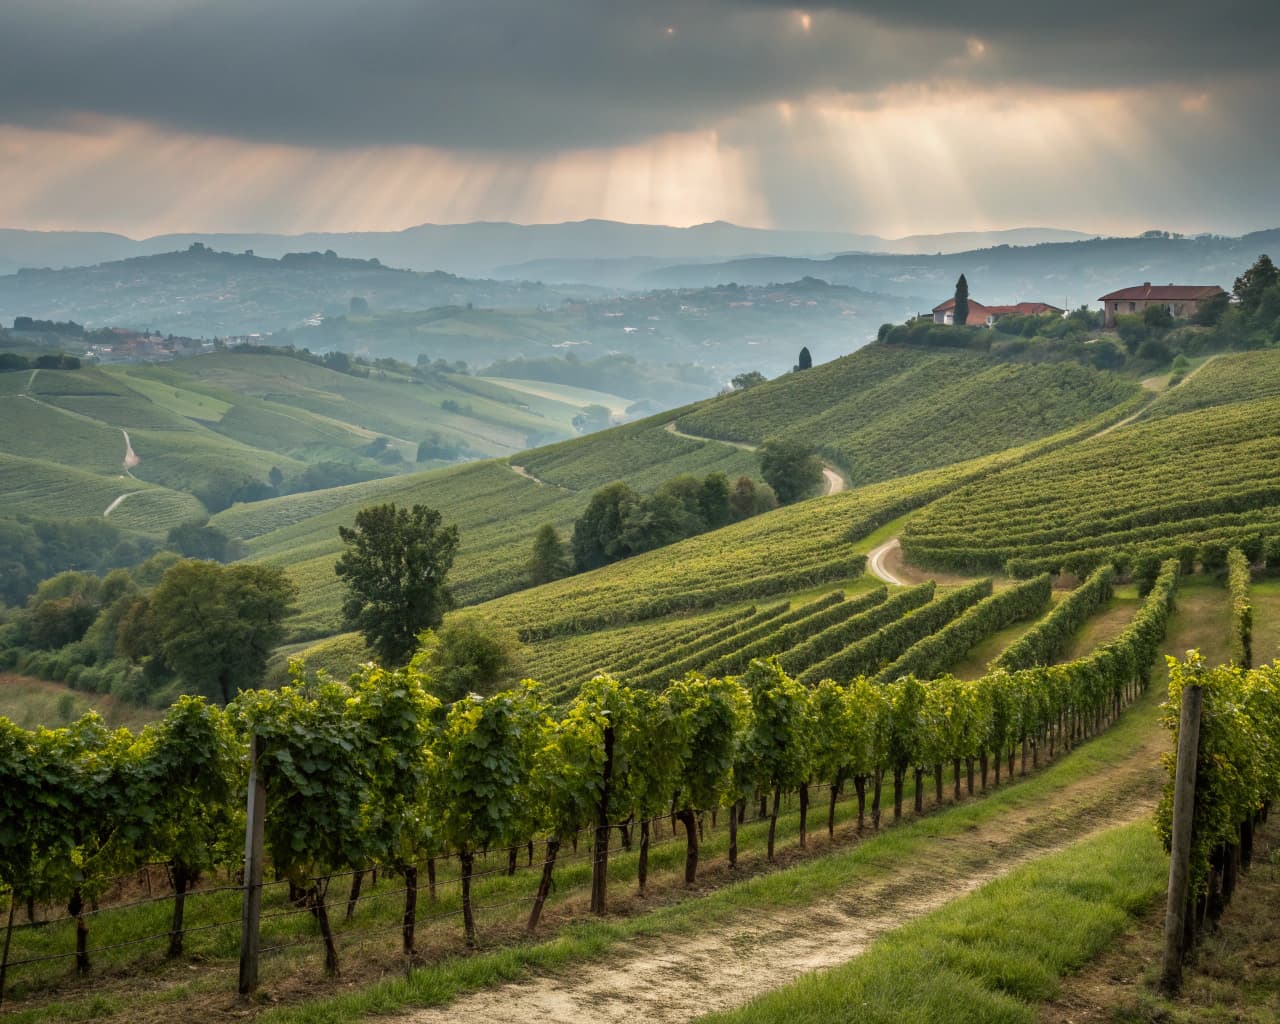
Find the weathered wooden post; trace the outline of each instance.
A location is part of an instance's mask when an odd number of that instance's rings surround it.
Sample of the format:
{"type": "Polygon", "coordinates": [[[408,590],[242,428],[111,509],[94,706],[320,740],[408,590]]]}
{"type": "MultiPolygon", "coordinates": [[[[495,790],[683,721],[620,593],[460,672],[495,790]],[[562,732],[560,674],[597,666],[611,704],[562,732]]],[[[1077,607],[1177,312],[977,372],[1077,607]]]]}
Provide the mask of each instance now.
{"type": "Polygon", "coordinates": [[[1201,713],[1204,689],[1196,684],[1183,689],[1176,762],[1171,842],[1171,856],[1165,928],[1161,988],[1168,994],[1176,994],[1180,989],[1185,948],[1186,920],[1190,882],[1190,862],[1201,713]]]}
{"type": "Polygon", "coordinates": [[[261,771],[260,761],[264,750],[264,741],[256,735],[252,739],[250,772],[248,785],[244,877],[244,891],[242,899],[242,934],[240,948],[239,990],[240,996],[247,996],[255,990],[258,984],[259,932],[262,898],[266,783],[261,771]]]}

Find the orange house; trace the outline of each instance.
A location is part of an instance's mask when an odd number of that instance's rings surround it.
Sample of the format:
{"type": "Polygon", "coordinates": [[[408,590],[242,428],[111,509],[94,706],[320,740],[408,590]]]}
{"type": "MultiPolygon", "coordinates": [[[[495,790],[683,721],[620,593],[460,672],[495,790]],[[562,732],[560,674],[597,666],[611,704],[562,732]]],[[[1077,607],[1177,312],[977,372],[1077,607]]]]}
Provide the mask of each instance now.
{"type": "Polygon", "coordinates": [[[1142,285],[1118,290],[1098,298],[1103,305],[1106,328],[1115,327],[1117,316],[1133,314],[1140,315],[1150,306],[1166,306],[1173,317],[1180,318],[1193,316],[1200,303],[1213,299],[1226,293],[1220,286],[1180,285],[1153,286],[1149,281],[1142,285]]]}
{"type": "MultiPolygon", "coordinates": [[[[987,306],[970,298],[966,326],[991,326],[1000,317],[1012,314],[1023,316],[1030,315],[1038,315],[1051,312],[1061,315],[1064,311],[1059,308],[1043,302],[1023,302],[1011,305],[1001,305],[987,306]]],[[[950,325],[954,323],[954,311],[955,301],[954,297],[932,309],[933,323],[950,325]]]]}

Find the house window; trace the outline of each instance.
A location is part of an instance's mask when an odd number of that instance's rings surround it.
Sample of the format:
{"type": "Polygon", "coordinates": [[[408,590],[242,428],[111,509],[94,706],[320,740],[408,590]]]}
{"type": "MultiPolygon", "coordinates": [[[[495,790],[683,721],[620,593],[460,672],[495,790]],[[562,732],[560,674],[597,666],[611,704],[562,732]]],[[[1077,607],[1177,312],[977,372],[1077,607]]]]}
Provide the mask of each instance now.
{"type": "Polygon", "coordinates": [[[1129,302],[1129,312],[1131,313],[1136,312],[1136,302],[1129,302]]]}

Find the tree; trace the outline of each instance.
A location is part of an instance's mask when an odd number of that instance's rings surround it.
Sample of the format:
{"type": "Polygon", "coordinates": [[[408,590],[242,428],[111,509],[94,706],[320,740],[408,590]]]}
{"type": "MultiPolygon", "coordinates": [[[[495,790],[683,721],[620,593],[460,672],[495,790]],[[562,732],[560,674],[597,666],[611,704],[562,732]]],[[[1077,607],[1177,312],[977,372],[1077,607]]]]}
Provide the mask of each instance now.
{"type": "Polygon", "coordinates": [[[776,440],[767,442],[760,450],[760,461],[762,476],[775,492],[780,503],[788,504],[815,492],[823,480],[822,464],[809,447],[794,441],[776,440]]]}
{"type": "Polygon", "coordinates": [[[166,539],[167,546],[187,558],[227,562],[237,559],[243,554],[243,545],[216,527],[190,522],[171,528],[166,539]]]}
{"type": "Polygon", "coordinates": [[[748,371],[735,375],[731,380],[731,384],[734,391],[744,391],[761,384],[765,383],[767,379],[764,375],[757,371],[748,371]]]}
{"type": "Polygon", "coordinates": [[[957,281],[955,289],[955,303],[953,313],[953,325],[958,326],[966,326],[969,312],[969,290],[966,277],[962,272],[957,281]]]}
{"type": "Polygon", "coordinates": [[[611,412],[607,407],[597,404],[591,404],[582,408],[579,413],[573,416],[571,422],[575,429],[584,434],[599,430],[605,429],[611,425],[611,412]]]}
{"type": "Polygon", "coordinates": [[[1268,289],[1280,283],[1280,271],[1273,263],[1268,255],[1263,254],[1234,282],[1233,293],[1245,313],[1250,314],[1255,312],[1262,300],[1263,293],[1268,289]]]}
{"type": "Polygon", "coordinates": [[[575,564],[579,571],[589,570],[615,561],[629,553],[622,546],[622,538],[628,518],[641,502],[640,496],[623,481],[617,481],[595,491],[585,511],[575,522],[571,545],[575,564]]]}
{"type": "Polygon", "coordinates": [[[1143,311],[1143,323],[1150,333],[1162,334],[1173,326],[1173,316],[1168,307],[1164,305],[1150,305],[1143,311]]]}
{"type": "Polygon", "coordinates": [[[749,477],[744,475],[738,478],[729,497],[731,520],[738,521],[775,508],[778,503],[772,488],[765,484],[758,485],[749,477]]]}
{"type": "Polygon", "coordinates": [[[569,575],[572,570],[572,561],[568,550],[555,526],[551,524],[544,524],[535,535],[528,571],[533,585],[540,585],[569,575]]]}
{"type": "Polygon", "coordinates": [[[352,528],[339,527],[339,536],[347,547],[335,566],[335,573],[345,581],[347,594],[342,608],[346,624],[357,628],[385,666],[405,664],[416,647],[419,631],[439,626],[445,612],[454,605],[446,581],[460,541],[456,526],[443,526],[441,512],[422,505],[402,509],[391,503],[360,510],[352,528]]]}
{"type": "Polygon", "coordinates": [[[271,486],[277,490],[284,484],[284,475],[281,469],[277,466],[272,466],[268,474],[268,481],[271,486]]]}
{"type": "MultiPolygon", "coordinates": [[[[270,653],[284,636],[283,622],[298,591],[279,568],[247,564],[224,567],[212,562],[188,560],[177,563],[167,571],[151,597],[146,612],[144,651],[157,655],[180,676],[188,690],[227,704],[240,691],[260,684],[270,653]]],[[[135,638],[124,644],[126,650],[138,650],[135,638]]],[[[127,616],[130,632],[139,626],[127,616]]]]}
{"type": "Polygon", "coordinates": [[[808,348],[805,346],[800,349],[797,363],[794,369],[798,371],[806,370],[812,368],[812,358],[808,348]]]}
{"type": "Polygon", "coordinates": [[[477,616],[459,613],[436,632],[423,632],[421,639],[421,649],[410,664],[427,675],[427,690],[443,703],[451,704],[471,694],[489,695],[517,683],[524,674],[523,647],[513,631],[487,623],[477,616]]]}

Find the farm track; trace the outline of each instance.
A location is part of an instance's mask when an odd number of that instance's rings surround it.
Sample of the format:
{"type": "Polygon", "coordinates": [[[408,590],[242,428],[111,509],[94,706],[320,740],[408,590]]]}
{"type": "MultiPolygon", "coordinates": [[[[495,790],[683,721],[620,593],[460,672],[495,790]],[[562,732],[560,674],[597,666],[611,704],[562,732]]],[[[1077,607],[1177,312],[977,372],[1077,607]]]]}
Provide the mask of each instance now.
{"type": "Polygon", "coordinates": [[[623,1022],[639,1017],[653,1024],[676,1024],[712,1011],[732,1008],[809,972],[849,961],[882,935],[1036,859],[1105,830],[1140,819],[1154,810],[1164,777],[1159,758],[1166,739],[1155,724],[1153,707],[1146,701],[1129,712],[1150,718],[1138,744],[1101,775],[1071,783],[1046,797],[1039,805],[1014,807],[961,833],[936,837],[936,856],[915,856],[888,867],[870,868],[865,882],[836,890],[828,901],[801,908],[781,908],[772,913],[751,912],[705,933],[629,943],[604,960],[574,965],[573,970],[474,993],[446,1005],[410,1013],[404,1018],[413,1024],[478,1023],[536,1020],[557,1024],[580,1021],[623,1022]]]}
{"type": "Polygon", "coordinates": [[[111,513],[117,509],[128,497],[139,492],[134,491],[130,492],[125,492],[113,500],[103,512],[103,518],[109,517],[111,513]]]}
{"type": "MultiPolygon", "coordinates": [[[[759,446],[742,442],[728,441],[715,438],[704,437],[683,432],[678,429],[675,420],[665,424],[664,430],[675,436],[694,441],[719,443],[745,451],[754,452],[759,451],[759,446]]],[[[829,496],[847,490],[848,482],[841,472],[830,464],[823,462],[823,496],[829,496]]]]}
{"type": "Polygon", "coordinates": [[[873,549],[867,556],[867,569],[878,578],[887,583],[899,586],[905,585],[903,581],[890,571],[886,565],[886,559],[891,552],[900,548],[900,541],[899,537],[893,537],[873,549]]]}

